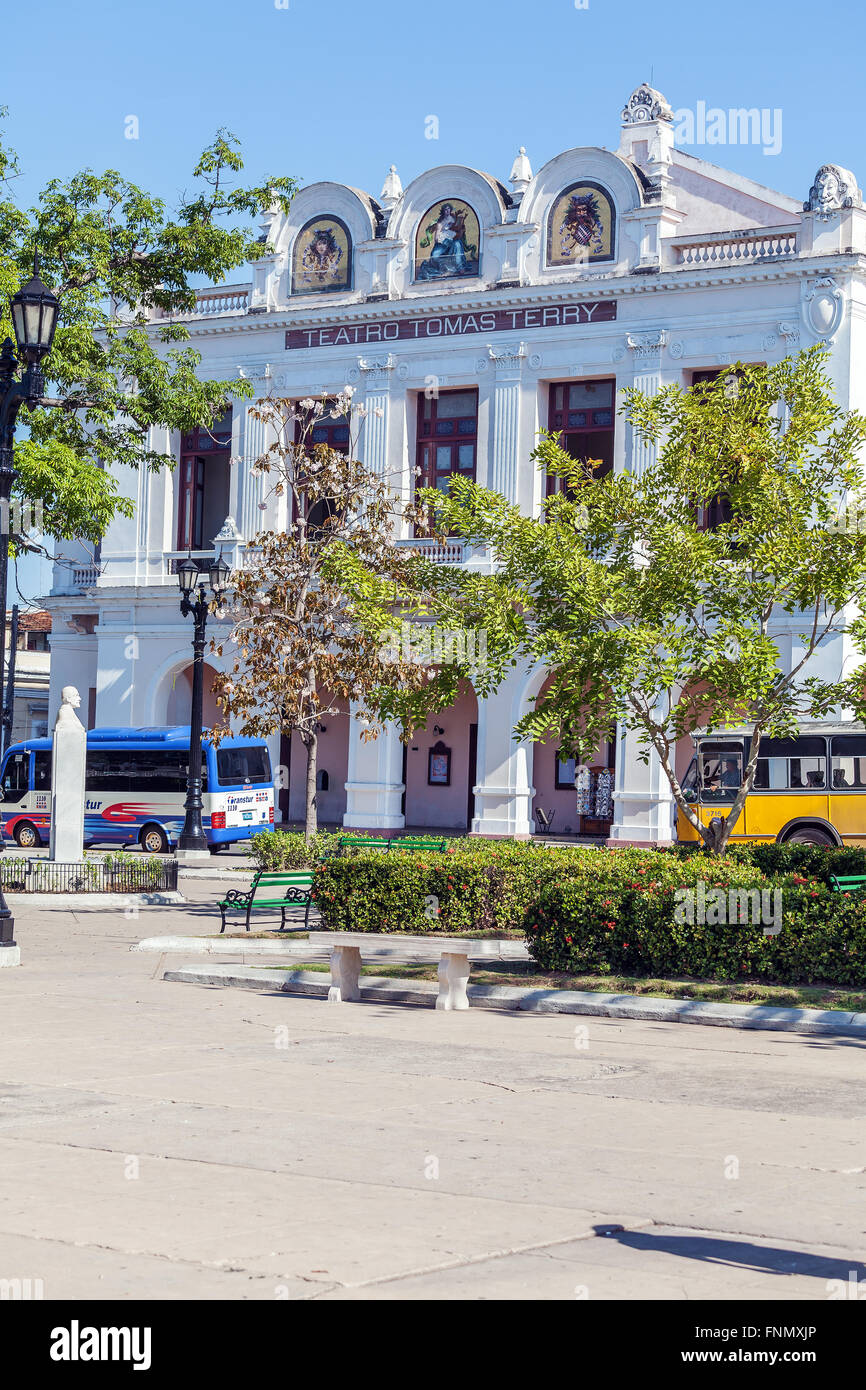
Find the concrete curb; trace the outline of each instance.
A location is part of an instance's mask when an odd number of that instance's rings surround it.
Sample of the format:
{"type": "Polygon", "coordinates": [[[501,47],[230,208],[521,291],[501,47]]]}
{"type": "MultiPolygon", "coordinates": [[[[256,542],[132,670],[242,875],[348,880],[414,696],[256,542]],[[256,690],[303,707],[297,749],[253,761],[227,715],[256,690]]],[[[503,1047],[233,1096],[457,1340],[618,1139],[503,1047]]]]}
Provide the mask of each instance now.
{"type": "Polygon", "coordinates": [[[249,940],[224,938],[194,937],[171,935],[145,938],[129,947],[132,952],[178,953],[218,955],[266,955],[291,958],[301,954],[308,959],[327,959],[327,952],[311,948],[307,940],[292,942],[292,932],[287,930],[284,940],[249,940]]]}
{"type": "Polygon", "coordinates": [[[181,892],[176,890],[149,892],[68,893],[15,893],[7,890],[6,897],[13,900],[16,905],[31,902],[40,906],[97,907],[116,907],[162,905],[184,905],[187,901],[181,892]]]}
{"type": "Polygon", "coordinates": [[[211,862],[199,866],[182,863],[178,865],[178,877],[179,881],[186,879],[190,882],[231,882],[246,891],[255,875],[256,869],[254,865],[234,868],[226,866],[218,866],[211,862]],[[241,884],[240,879],[246,880],[241,884]]]}
{"type": "MultiPolygon", "coordinates": [[[[788,1032],[796,1034],[866,1038],[866,1015],[847,1012],[729,1004],[562,990],[542,990],[508,986],[470,985],[467,991],[473,1006],[548,1014],[566,1014],[788,1032]]],[[[326,998],[331,980],[321,972],[272,970],[215,963],[210,965],[191,965],[165,971],[163,977],[167,981],[300,994],[326,998]]],[[[362,1001],[390,1001],[432,1006],[439,990],[436,982],[411,982],[364,975],[361,981],[362,1001]]]]}

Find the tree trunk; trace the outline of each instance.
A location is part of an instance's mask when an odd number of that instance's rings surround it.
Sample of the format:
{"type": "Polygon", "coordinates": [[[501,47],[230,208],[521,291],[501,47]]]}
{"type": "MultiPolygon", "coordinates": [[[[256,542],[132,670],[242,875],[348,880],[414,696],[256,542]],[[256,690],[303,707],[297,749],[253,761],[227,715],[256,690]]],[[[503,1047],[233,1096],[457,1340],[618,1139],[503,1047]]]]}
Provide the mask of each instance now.
{"type": "Polygon", "coordinates": [[[316,802],[317,780],[317,733],[313,732],[305,742],[307,756],[306,777],[305,816],[305,838],[308,842],[317,832],[317,807],[316,802]]]}

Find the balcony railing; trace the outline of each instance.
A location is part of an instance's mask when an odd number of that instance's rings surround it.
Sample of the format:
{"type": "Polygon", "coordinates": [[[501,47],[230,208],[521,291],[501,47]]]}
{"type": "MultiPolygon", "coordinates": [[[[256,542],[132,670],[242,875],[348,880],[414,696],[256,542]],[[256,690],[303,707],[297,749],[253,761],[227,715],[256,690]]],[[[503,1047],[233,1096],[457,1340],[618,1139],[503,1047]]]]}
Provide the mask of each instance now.
{"type": "Polygon", "coordinates": [[[225,315],[237,315],[246,313],[249,306],[251,286],[247,284],[217,287],[208,287],[196,292],[196,302],[193,309],[176,311],[169,313],[163,310],[157,310],[154,316],[156,320],[177,319],[195,319],[225,315]]]}
{"type": "Polygon", "coordinates": [[[462,564],[465,558],[466,544],[462,539],[451,539],[441,542],[434,539],[420,538],[415,538],[398,542],[400,546],[439,564],[448,565],[462,564]]]}
{"type": "Polygon", "coordinates": [[[92,565],[88,566],[77,566],[72,569],[72,583],[73,587],[80,589],[90,588],[96,586],[101,571],[99,567],[92,565]]]}
{"type": "Polygon", "coordinates": [[[701,268],[721,265],[744,264],[759,261],[787,259],[797,254],[798,226],[783,226],[717,233],[708,233],[674,238],[671,242],[676,265],[701,268]]]}

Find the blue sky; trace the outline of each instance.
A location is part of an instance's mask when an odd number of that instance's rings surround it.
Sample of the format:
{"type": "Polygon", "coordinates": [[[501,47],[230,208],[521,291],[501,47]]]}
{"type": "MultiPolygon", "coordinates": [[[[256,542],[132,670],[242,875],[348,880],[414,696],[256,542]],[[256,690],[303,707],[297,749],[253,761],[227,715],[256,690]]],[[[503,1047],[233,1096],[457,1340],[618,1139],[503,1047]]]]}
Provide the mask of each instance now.
{"type": "Polygon", "coordinates": [[[84,168],[114,168],[172,202],[189,181],[196,155],[222,125],[242,138],[250,178],[287,173],[303,183],[332,178],[378,194],[389,165],[395,163],[405,186],[420,171],[441,163],[468,163],[506,180],[518,145],[525,145],[534,169],[562,150],[581,144],[617,146],[620,109],[634,86],[650,78],[676,108],[755,107],[782,111],[781,150],[772,156],[751,145],[684,146],[693,152],[794,195],[805,198],[814,172],[823,162],[838,162],[866,181],[860,114],[864,11],[837,0],[807,6],[804,1],[730,0],[720,6],[642,0],[557,0],[481,0],[459,6],[411,5],[404,0],[329,0],[235,0],[148,0],[134,6],[113,0],[44,0],[38,5],[5,6],[1,103],[10,108],[4,132],[22,159],[16,194],[27,205],[47,179],[84,168]],[[138,117],[139,139],[125,139],[127,117],[138,117]],[[430,115],[438,118],[439,139],[424,138],[430,115]]]}
{"type": "Polygon", "coordinates": [[[2,102],[9,107],[8,135],[23,157],[22,195],[31,193],[49,177],[82,167],[115,167],[171,199],[186,184],[195,155],[220,124],[242,137],[253,176],[284,172],[305,181],[344,180],[376,195],[392,161],[404,182],[433,164],[463,161],[507,179],[516,146],[524,143],[535,168],[560,150],[581,144],[617,144],[620,108],[633,87],[651,76],[675,108],[697,105],[782,109],[783,149],[774,157],[744,145],[694,151],[798,196],[806,194],[812,174],[823,161],[840,162],[866,179],[859,119],[864,23],[862,10],[836,0],[808,6],[802,1],[728,0],[723,6],[683,5],[681,0],[588,0],[588,9],[576,9],[574,0],[480,0],[459,6],[411,5],[404,1],[288,0],[289,9],[277,9],[275,0],[147,0],[135,6],[112,0],[46,0],[5,8],[2,102]],[[39,52],[38,78],[14,60],[18,49],[39,52]],[[140,139],[124,139],[124,118],[139,116],[140,139]],[[425,140],[425,116],[439,116],[439,140],[425,140]]]}

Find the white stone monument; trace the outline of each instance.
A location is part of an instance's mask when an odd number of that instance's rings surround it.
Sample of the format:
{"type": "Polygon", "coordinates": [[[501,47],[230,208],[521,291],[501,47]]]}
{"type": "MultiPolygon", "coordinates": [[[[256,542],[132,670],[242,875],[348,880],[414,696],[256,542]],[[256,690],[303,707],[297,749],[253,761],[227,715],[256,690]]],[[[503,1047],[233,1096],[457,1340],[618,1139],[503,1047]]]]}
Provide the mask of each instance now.
{"type": "Polygon", "coordinates": [[[61,691],[61,704],[57,714],[53,734],[50,848],[50,860],[64,862],[81,862],[83,857],[86,753],[86,732],[76,713],[81,701],[78,689],[68,685],[61,691]]]}

